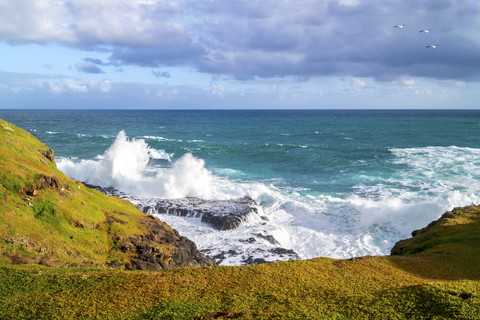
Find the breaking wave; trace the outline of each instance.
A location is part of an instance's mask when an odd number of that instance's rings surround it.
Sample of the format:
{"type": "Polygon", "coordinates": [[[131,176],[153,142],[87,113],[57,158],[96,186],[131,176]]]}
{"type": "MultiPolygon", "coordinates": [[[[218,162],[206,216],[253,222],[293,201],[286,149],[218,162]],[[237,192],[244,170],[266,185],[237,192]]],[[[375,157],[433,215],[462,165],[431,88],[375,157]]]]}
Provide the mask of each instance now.
{"type": "MultiPolygon", "coordinates": [[[[388,161],[389,173],[365,176],[353,172],[359,182],[347,191],[329,194],[284,185],[280,187],[265,181],[255,181],[255,177],[248,176],[243,180],[235,180],[213,174],[207,167],[204,160],[187,153],[175,160],[168,152],[151,148],[144,140],[153,138],[145,135],[142,139],[129,139],[124,131],[120,131],[112,145],[102,154],[90,160],[59,159],[58,168],[72,178],[96,185],[113,187],[130,195],[133,202],[151,198],[174,199],[189,197],[197,197],[203,199],[229,199],[247,196],[259,203],[261,214],[268,218],[268,222],[257,220],[249,222],[237,230],[222,232],[201,224],[198,220],[164,215],[159,217],[197,243],[198,247],[213,254],[234,249],[238,252],[246,252],[259,245],[243,241],[251,234],[272,235],[282,247],[294,250],[302,258],[311,258],[321,256],[340,258],[372,254],[387,254],[396,241],[409,236],[412,231],[424,226],[455,206],[461,206],[480,202],[480,149],[451,147],[399,148],[390,150],[391,157],[388,161]],[[152,160],[163,160],[153,164],[152,160]]],[[[223,264],[241,264],[240,260],[232,257],[225,260],[223,264]]],[[[214,168],[217,174],[227,173],[236,169],[224,168],[214,168]]]]}

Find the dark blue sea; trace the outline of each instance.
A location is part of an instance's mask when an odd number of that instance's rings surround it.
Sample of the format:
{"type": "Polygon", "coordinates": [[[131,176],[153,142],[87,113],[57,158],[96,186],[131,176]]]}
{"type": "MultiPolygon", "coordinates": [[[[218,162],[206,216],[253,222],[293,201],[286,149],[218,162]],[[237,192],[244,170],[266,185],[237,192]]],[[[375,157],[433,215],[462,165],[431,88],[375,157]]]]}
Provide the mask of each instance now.
{"type": "Polygon", "coordinates": [[[0,110],[0,117],[30,132],[54,150],[58,168],[74,179],[105,187],[110,186],[126,194],[134,202],[140,199],[181,199],[187,197],[224,200],[250,197],[258,203],[260,213],[269,219],[251,219],[235,230],[218,231],[194,217],[163,215],[159,217],[197,243],[199,249],[212,253],[231,250],[237,252],[221,262],[227,265],[241,264],[240,256],[253,253],[268,260],[268,249],[275,245],[294,250],[302,258],[324,257],[347,258],[354,256],[388,254],[396,241],[410,236],[411,231],[422,227],[454,207],[480,203],[480,111],[444,110],[235,110],[214,111],[69,110],[0,110]],[[273,244],[254,235],[273,236],[278,243],[273,244]],[[243,240],[252,237],[256,239],[254,243],[243,240]]]}

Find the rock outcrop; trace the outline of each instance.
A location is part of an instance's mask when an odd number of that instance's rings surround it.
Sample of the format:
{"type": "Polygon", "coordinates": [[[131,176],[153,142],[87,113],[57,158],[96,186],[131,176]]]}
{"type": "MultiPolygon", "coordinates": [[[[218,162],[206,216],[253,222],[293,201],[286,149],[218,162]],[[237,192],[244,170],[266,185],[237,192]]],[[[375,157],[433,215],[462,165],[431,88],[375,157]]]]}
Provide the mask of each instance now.
{"type": "Polygon", "coordinates": [[[443,254],[454,254],[451,248],[452,243],[462,244],[457,246],[466,249],[471,246],[477,246],[480,242],[480,206],[472,205],[467,207],[456,208],[443,214],[440,218],[432,222],[424,228],[413,231],[411,238],[398,241],[391,250],[391,255],[404,255],[415,254],[427,251],[443,254]]]}
{"type": "Polygon", "coordinates": [[[179,235],[178,232],[156,218],[142,212],[131,203],[118,197],[111,197],[87,187],[80,182],[71,180],[56,168],[53,151],[27,132],[0,119],[0,211],[0,262],[16,264],[41,264],[54,267],[75,266],[101,266],[117,268],[148,270],[160,270],[176,267],[199,266],[214,266],[216,261],[203,255],[192,241],[179,235]]]}
{"type": "Polygon", "coordinates": [[[179,235],[176,230],[168,228],[156,218],[151,215],[141,223],[147,227],[147,233],[140,235],[135,235],[122,242],[119,246],[122,251],[128,253],[132,258],[125,265],[126,269],[132,270],[136,269],[143,270],[160,270],[177,267],[214,266],[215,260],[207,257],[199,252],[194,242],[185,237],[179,235]],[[171,250],[167,251],[160,249],[165,246],[170,246],[171,250]]]}
{"type": "Polygon", "coordinates": [[[200,217],[202,222],[208,223],[218,230],[230,230],[239,227],[241,223],[246,221],[250,215],[258,215],[257,203],[253,199],[246,198],[226,200],[204,200],[196,198],[181,198],[183,199],[163,200],[158,200],[155,204],[141,205],[141,209],[146,213],[167,214],[191,217],[200,217]]]}

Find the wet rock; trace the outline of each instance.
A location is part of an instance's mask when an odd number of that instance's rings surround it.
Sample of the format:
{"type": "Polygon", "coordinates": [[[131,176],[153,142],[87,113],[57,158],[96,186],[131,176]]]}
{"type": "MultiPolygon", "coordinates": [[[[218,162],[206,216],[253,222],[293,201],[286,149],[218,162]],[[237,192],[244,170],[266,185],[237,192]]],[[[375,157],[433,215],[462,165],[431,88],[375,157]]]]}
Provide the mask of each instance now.
{"type": "Polygon", "coordinates": [[[270,252],[281,257],[285,256],[289,256],[291,258],[289,259],[295,260],[300,259],[300,258],[296,252],[294,250],[277,247],[278,248],[270,249],[269,252],[270,252]]]}
{"type": "Polygon", "coordinates": [[[236,251],[231,249],[232,250],[226,251],[224,251],[212,257],[217,263],[218,264],[219,264],[223,261],[229,257],[234,257],[240,255],[238,254],[241,254],[236,251]]]}
{"type": "Polygon", "coordinates": [[[227,200],[204,200],[196,198],[181,198],[183,199],[163,200],[157,200],[154,205],[148,204],[140,206],[143,212],[149,213],[167,214],[188,217],[200,217],[202,222],[208,223],[218,230],[230,230],[239,227],[241,223],[246,221],[249,215],[258,215],[257,203],[253,199],[246,198],[227,200]]]}
{"type": "Polygon", "coordinates": [[[257,233],[258,234],[253,234],[256,236],[266,240],[270,243],[274,245],[280,245],[280,243],[271,235],[264,235],[257,233]]]}
{"type": "Polygon", "coordinates": [[[256,242],[256,239],[252,237],[249,238],[245,240],[239,240],[240,242],[245,243],[252,243],[256,242]]]}
{"type": "Polygon", "coordinates": [[[103,187],[86,183],[87,182],[81,182],[88,188],[97,190],[107,195],[111,196],[126,197],[126,194],[121,192],[116,189],[112,187],[103,187]]]}
{"type": "Polygon", "coordinates": [[[269,262],[262,258],[255,258],[251,256],[250,255],[247,259],[243,260],[243,263],[249,265],[253,265],[267,263],[269,262]]]}

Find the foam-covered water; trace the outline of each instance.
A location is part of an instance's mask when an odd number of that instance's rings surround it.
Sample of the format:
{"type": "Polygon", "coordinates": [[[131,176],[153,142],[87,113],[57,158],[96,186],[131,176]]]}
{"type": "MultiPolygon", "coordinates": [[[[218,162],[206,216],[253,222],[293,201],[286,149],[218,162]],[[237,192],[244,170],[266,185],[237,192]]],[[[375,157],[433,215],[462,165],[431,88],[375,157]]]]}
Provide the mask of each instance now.
{"type": "Polygon", "coordinates": [[[55,150],[58,168],[74,179],[96,185],[113,187],[127,194],[133,203],[145,205],[157,199],[175,199],[189,197],[223,200],[250,197],[258,203],[259,216],[253,215],[237,229],[226,231],[216,230],[196,217],[165,215],[158,216],[198,244],[196,245],[212,257],[229,251],[222,263],[230,265],[246,263],[246,256],[266,260],[289,259],[288,255],[271,254],[275,247],[293,249],[302,259],[322,256],[340,258],[372,254],[388,254],[395,242],[410,235],[412,231],[424,226],[452,207],[479,203],[480,187],[480,112],[471,111],[155,111],[0,111],[1,117],[30,131],[55,150]],[[271,235],[277,242],[268,241],[271,235]]]}

